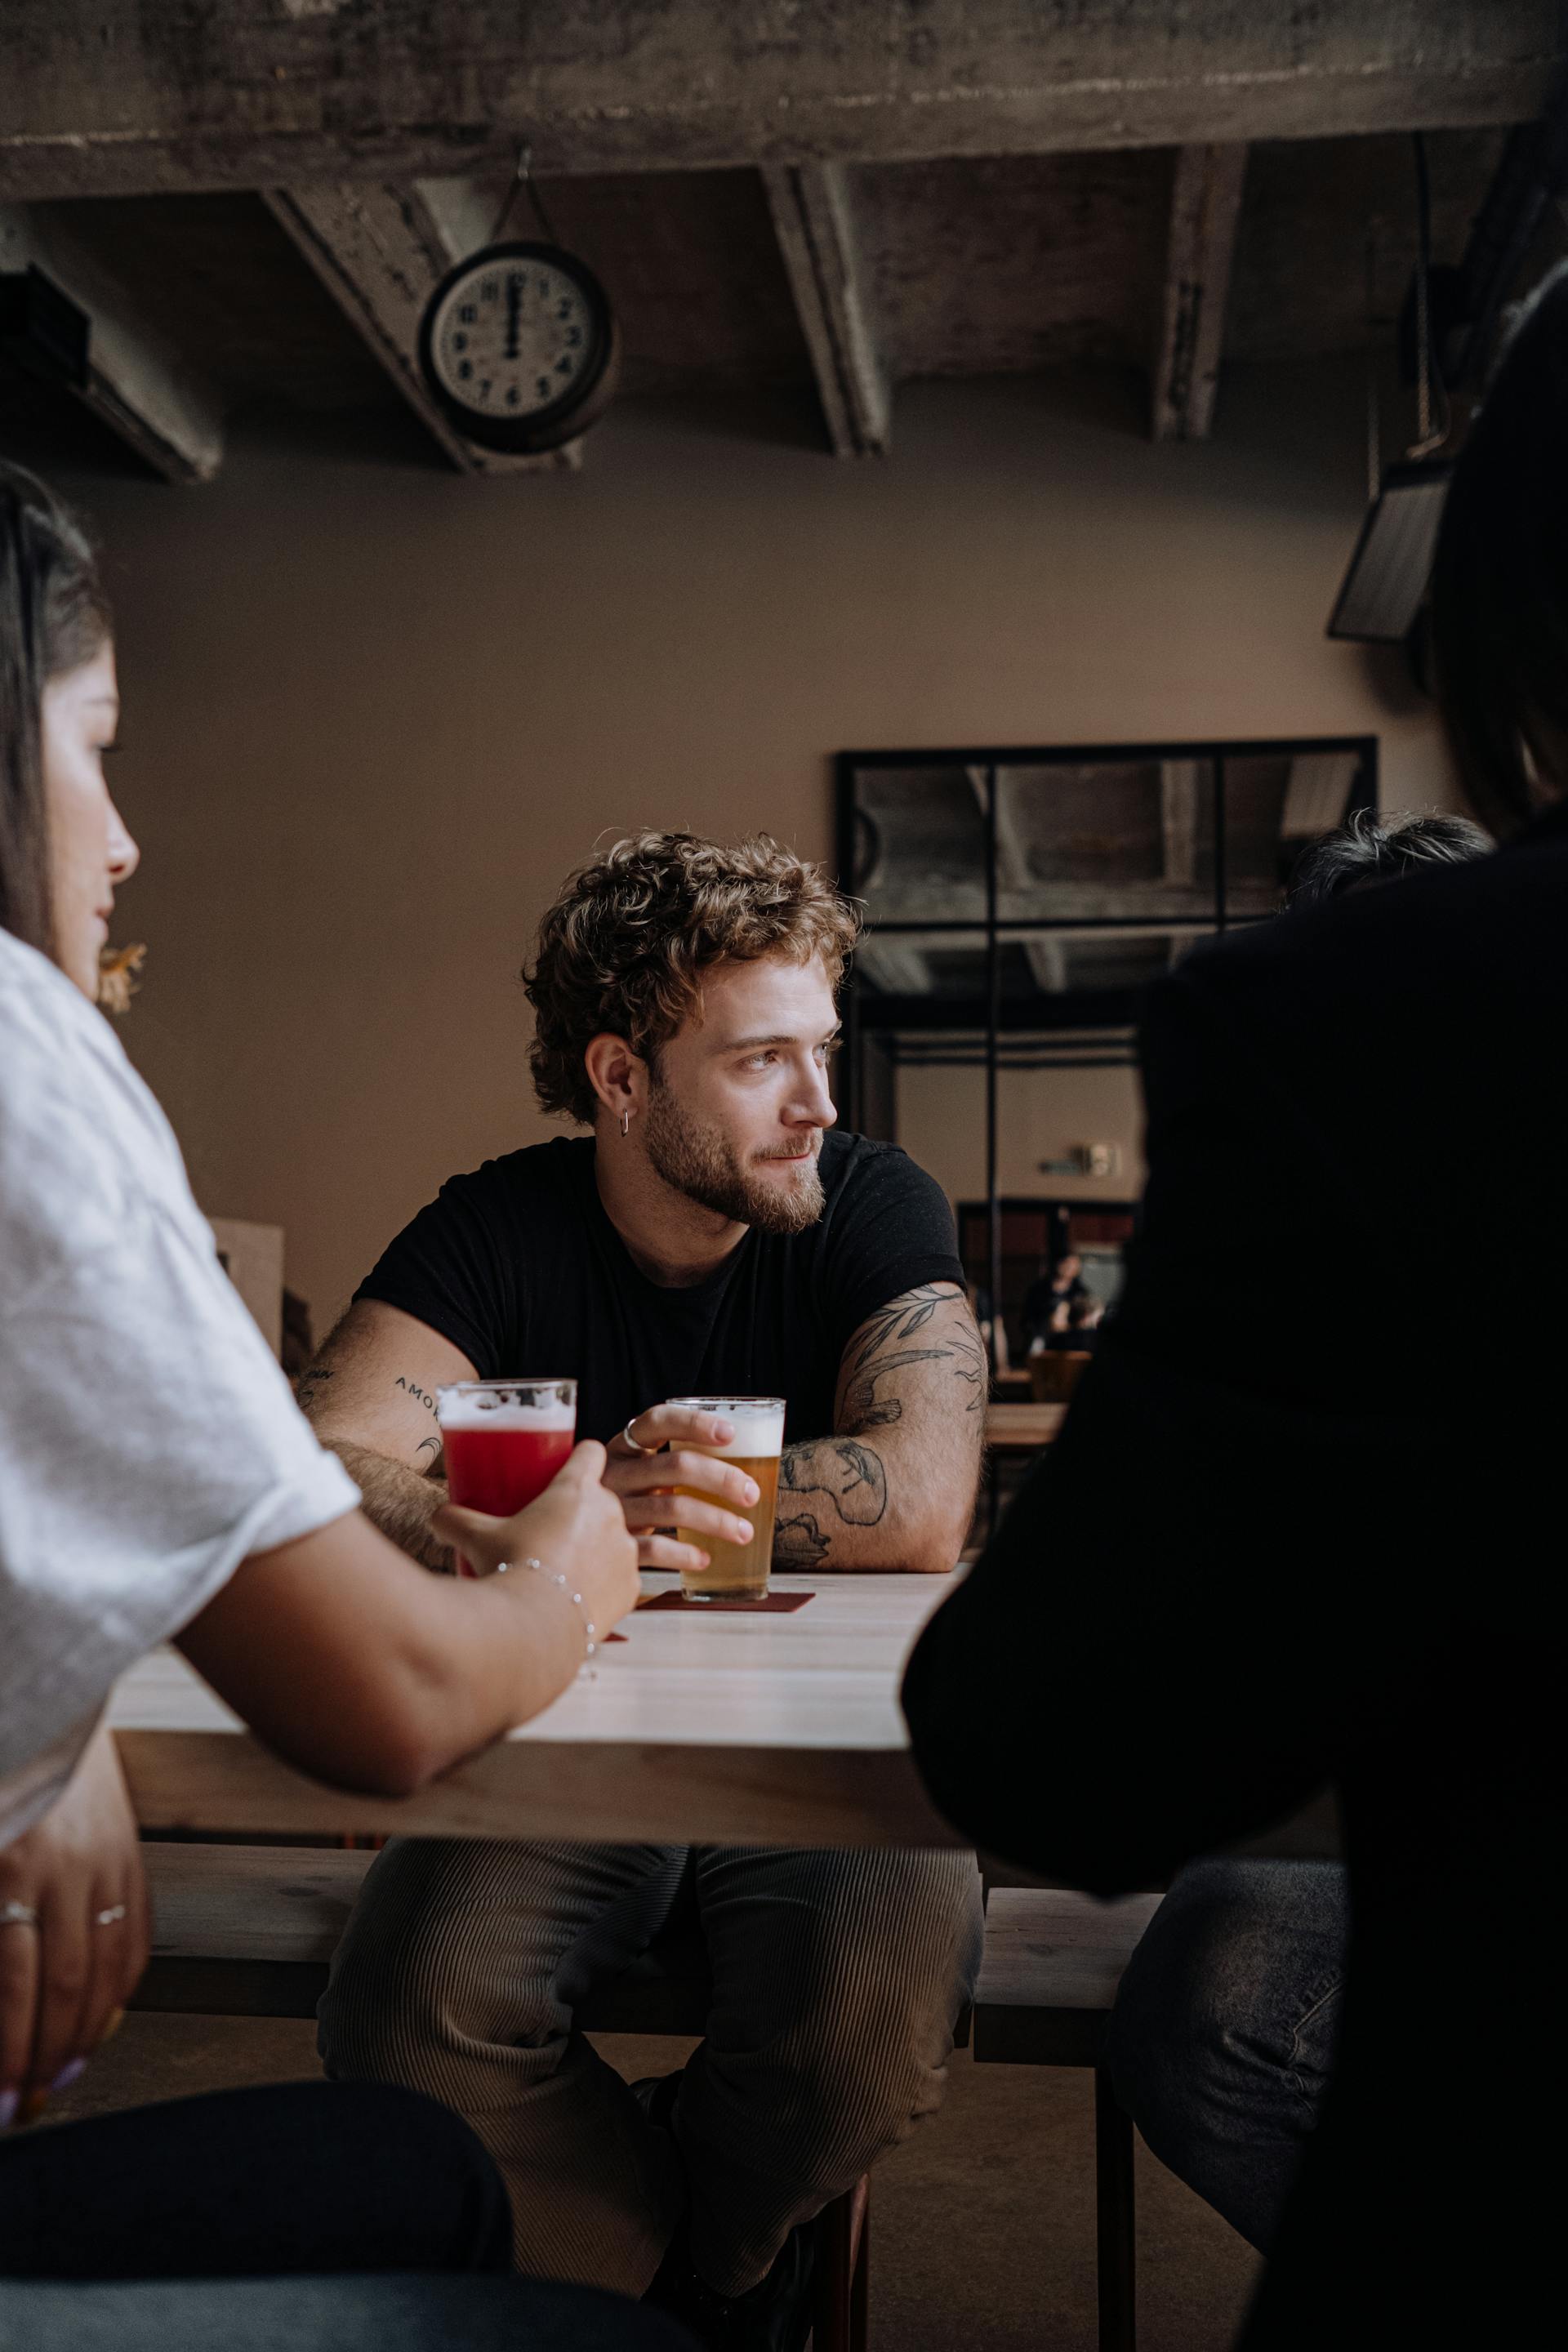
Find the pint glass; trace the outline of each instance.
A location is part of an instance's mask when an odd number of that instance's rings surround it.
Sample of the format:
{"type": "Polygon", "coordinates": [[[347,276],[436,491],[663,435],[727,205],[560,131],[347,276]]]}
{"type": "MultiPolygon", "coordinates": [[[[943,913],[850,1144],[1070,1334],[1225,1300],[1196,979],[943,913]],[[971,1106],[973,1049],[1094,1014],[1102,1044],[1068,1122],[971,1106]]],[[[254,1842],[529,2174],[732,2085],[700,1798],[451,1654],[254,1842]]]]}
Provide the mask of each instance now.
{"type": "MultiPolygon", "coordinates": [[[[552,1378],[460,1382],[437,1389],[437,1402],[451,1501],[498,1517],[509,1517],[539,1497],[569,1457],[574,1444],[576,1381],[552,1378]]],[[[472,1576],[476,1571],[459,1556],[458,1573],[472,1576]]]]}
{"type": "MultiPolygon", "coordinates": [[[[749,1475],[759,1489],[759,1502],[748,1511],[727,1506],[752,1522],[752,1540],[744,1547],[677,1527],[678,1538],[708,1553],[710,1566],[700,1571],[682,1570],[682,1590],[689,1601],[756,1601],[765,1596],[768,1586],[786,1402],[782,1399],[706,1396],[670,1399],[675,1405],[724,1417],[735,1431],[731,1442],[721,1446],[682,1442],[679,1449],[722,1459],[749,1475]]],[[[672,1493],[711,1499],[705,1490],[689,1486],[675,1487],[672,1493]]]]}

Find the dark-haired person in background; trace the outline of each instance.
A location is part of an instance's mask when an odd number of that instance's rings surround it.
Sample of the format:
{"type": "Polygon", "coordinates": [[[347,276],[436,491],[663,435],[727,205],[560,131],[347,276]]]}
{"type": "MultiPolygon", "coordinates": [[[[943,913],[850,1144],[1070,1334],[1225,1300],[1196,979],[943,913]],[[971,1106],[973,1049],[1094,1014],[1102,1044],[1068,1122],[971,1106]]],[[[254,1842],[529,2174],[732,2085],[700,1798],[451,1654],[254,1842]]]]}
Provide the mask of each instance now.
{"type": "Polygon", "coordinates": [[[1082,1260],[1076,1251],[1068,1250],[1053,1265],[1047,1265],[1025,1293],[1020,1316],[1026,1348],[1032,1353],[1049,1344],[1056,1312],[1089,1294],[1082,1276],[1082,1260]]]}
{"type": "MultiPolygon", "coordinates": [[[[355,1788],[407,1791],[546,1703],[574,1676],[582,1652],[579,1615],[537,1577],[443,1585],[419,1573],[357,1513],[355,1487],[313,1439],[263,1340],[221,1269],[167,1124],[93,1003],[112,903],[139,858],[104,782],[120,707],[109,612],[81,530],[39,482],[0,462],[0,2346],[40,2352],[111,2342],[128,2352],[326,2352],[368,2339],[409,2352],[461,2340],[473,2352],[677,2347],[686,2339],[633,2306],[501,2277],[438,2275],[507,2269],[512,2219],[496,2167],[453,2116],[405,2093],[299,2083],[190,2099],[29,2132],[52,2091],[82,2071],[135,1985],[148,1954],[148,1908],[134,1819],[102,1710],[118,1674],[171,1639],[270,1746],[321,1779],[355,1788]]],[[[635,1555],[590,1444],[531,1510],[506,1523],[463,1513],[445,1524],[487,1562],[530,1553],[563,1561],[609,1623],[636,1598],[635,1555]]]]}
{"type": "Polygon", "coordinates": [[[1558,2000],[1556,1727],[1563,1679],[1554,1555],[1568,1375],[1557,1338],[1568,1315],[1568,1098],[1559,1076],[1568,992],[1568,273],[1558,272],[1527,319],[1487,396],[1452,479],[1435,570],[1434,625],[1444,715],[1468,799],[1503,845],[1493,855],[1339,899],[1195,952],[1151,993],[1142,1042],[1151,1178],[1123,1294],[1062,1433],[969,1580],[934,1619],[912,1656],[904,1695],[917,1756],[936,1801],[984,1847],[1106,1894],[1161,1885],[1181,1864],[1264,1828],[1330,1781],[1342,1809],[1352,1925],[1335,2067],[1247,2329],[1250,2346],[1520,2341],[1555,2298],[1555,2199],[1535,2151],[1541,2116],[1557,2112],[1551,2025],[1558,2000]],[[1510,1211],[1492,1244],[1500,1327],[1486,1384],[1455,1404],[1447,1330],[1452,1232],[1495,1185],[1499,1139],[1507,1138],[1510,1211]],[[1377,1265],[1378,1305],[1352,1352],[1322,1308],[1322,1263],[1377,1265]],[[1199,1246],[1220,1185],[1234,1209],[1225,1253],[1199,1246]]]}
{"type": "Polygon", "coordinates": [[[1414,814],[1386,819],[1358,810],[1338,829],[1309,844],[1298,858],[1285,892],[1285,904],[1292,908],[1318,906],[1342,896],[1420,872],[1433,866],[1466,864],[1490,850],[1493,842],[1481,827],[1463,816],[1442,814],[1414,814]]]}

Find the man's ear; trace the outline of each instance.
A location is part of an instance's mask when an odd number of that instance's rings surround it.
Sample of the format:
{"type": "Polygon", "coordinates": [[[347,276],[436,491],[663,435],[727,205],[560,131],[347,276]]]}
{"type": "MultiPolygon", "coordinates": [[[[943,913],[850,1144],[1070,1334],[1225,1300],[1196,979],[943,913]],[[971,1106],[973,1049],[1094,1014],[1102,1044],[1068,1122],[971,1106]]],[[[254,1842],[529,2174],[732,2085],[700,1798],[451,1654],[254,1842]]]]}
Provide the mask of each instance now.
{"type": "Polygon", "coordinates": [[[617,1124],[640,1113],[646,1105],[647,1066],[625,1039],[604,1032],[592,1039],[584,1051],[584,1068],[597,1100],[617,1124]]]}

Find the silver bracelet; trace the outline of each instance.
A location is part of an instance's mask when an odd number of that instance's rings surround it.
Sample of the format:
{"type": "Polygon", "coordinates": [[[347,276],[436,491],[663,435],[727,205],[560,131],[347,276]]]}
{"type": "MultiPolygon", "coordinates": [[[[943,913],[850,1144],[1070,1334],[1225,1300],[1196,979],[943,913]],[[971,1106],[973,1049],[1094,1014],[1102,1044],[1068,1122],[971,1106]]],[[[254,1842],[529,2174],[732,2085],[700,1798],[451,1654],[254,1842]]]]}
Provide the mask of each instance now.
{"type": "Polygon", "coordinates": [[[500,1564],[496,1572],[503,1575],[515,1566],[539,1573],[566,1594],[582,1613],[585,1633],[584,1658],[593,1658],[597,1649],[596,1627],[588,1616],[583,1594],[573,1589],[570,1580],[565,1575],[552,1570],[538,1558],[527,1557],[515,1563],[504,1562],[500,1564]]]}

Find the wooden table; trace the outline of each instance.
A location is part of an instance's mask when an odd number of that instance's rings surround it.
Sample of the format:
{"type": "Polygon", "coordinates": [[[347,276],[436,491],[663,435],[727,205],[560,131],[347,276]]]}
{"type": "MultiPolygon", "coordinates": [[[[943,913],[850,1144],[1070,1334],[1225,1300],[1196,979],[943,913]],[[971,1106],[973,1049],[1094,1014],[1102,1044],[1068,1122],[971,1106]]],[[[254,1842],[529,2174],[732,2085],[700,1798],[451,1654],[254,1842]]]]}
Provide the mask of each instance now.
{"type": "MultiPolygon", "coordinates": [[[[805,1608],[787,1615],[641,1612],[624,1622],[626,1641],[602,1647],[593,1666],[542,1715],[410,1800],[357,1795],[323,1787],[272,1757],[173,1651],[157,1653],[121,1679],[110,1713],[142,1825],[290,1836],[325,1832],[458,1834],[622,1842],[920,1846],[963,1843],[931,1809],[915,1772],[897,1698],[901,1665],[924,1620],[952,1586],[952,1577],[839,1574],[774,1579],[775,1589],[813,1591],[805,1608]]],[[[679,1580],[668,1574],[644,1577],[646,1593],[668,1589],[679,1580]]]]}
{"type": "Polygon", "coordinates": [[[1029,1454],[1054,1441],[1068,1409],[1064,1403],[992,1403],[986,1412],[985,1444],[994,1453],[1029,1454]]]}

